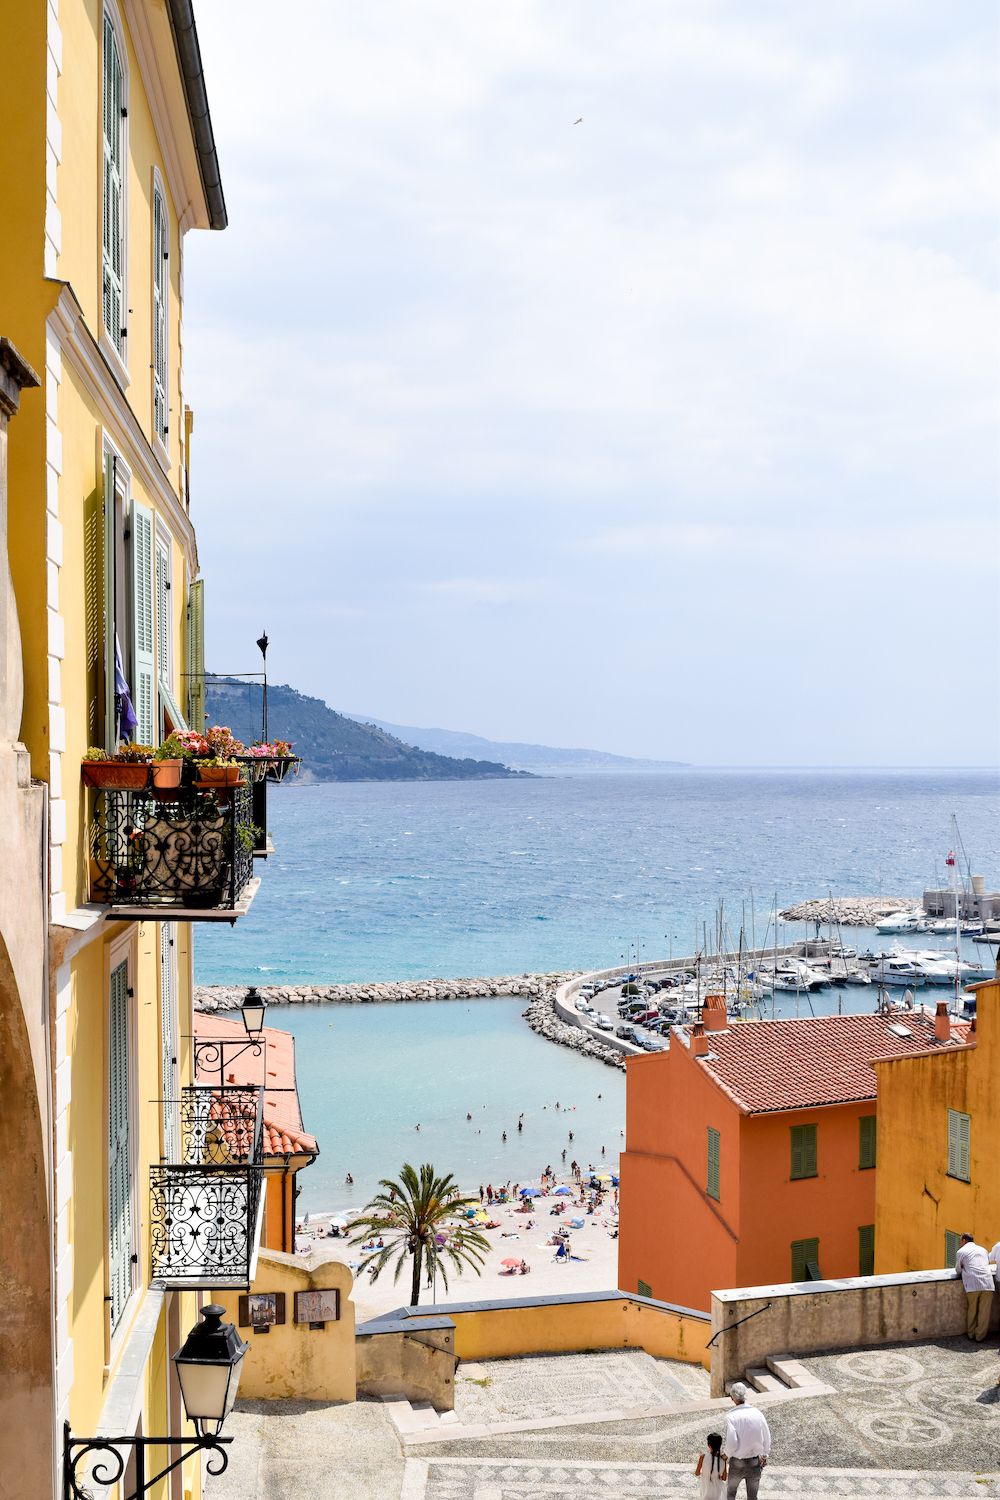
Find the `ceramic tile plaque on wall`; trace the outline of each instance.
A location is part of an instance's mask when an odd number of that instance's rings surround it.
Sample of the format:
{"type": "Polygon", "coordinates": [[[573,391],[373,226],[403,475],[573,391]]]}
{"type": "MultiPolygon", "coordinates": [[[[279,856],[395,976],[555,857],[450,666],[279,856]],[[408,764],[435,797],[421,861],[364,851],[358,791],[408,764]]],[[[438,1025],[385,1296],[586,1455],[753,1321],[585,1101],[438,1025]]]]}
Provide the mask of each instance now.
{"type": "Polygon", "coordinates": [[[295,1293],[295,1322],[308,1324],[312,1328],[323,1328],[326,1322],[340,1320],[340,1294],[338,1289],[322,1289],[312,1291],[295,1293]]]}

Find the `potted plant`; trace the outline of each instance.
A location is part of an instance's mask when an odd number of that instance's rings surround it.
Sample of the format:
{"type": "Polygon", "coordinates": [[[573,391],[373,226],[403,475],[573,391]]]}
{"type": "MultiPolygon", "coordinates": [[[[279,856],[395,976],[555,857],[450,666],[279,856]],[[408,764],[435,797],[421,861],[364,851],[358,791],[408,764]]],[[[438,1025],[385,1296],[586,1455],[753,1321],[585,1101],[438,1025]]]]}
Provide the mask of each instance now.
{"type": "Polygon", "coordinates": [[[113,757],[99,747],[89,747],[84,755],[81,769],[84,784],[98,789],[141,790],[148,786],[152,749],[147,746],[128,744],[122,746],[113,757]]]}
{"type": "Polygon", "coordinates": [[[268,742],[259,742],[251,748],[264,756],[267,763],[267,779],[277,782],[282,781],[289,770],[294,768],[296,775],[301,762],[299,757],[293,754],[292,743],[282,740],[268,742]]]}
{"type": "Polygon", "coordinates": [[[241,784],[241,774],[240,767],[236,761],[212,757],[195,759],[196,785],[200,787],[223,788],[235,786],[241,784]]]}
{"type": "Polygon", "coordinates": [[[174,790],[180,787],[185,763],[185,749],[176,734],[170,734],[154,752],[152,767],[152,783],[155,790],[174,790]]]}

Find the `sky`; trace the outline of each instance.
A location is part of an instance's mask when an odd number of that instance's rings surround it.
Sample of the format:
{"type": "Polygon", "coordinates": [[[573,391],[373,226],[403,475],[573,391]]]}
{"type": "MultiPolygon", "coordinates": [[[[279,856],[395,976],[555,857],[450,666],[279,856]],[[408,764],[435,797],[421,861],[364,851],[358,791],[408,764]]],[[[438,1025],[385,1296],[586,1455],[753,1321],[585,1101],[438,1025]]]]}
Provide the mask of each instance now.
{"type": "Polygon", "coordinates": [[[353,0],[200,0],[196,13],[230,224],[225,234],[190,233],[185,244],[185,398],[195,410],[191,500],[205,578],[209,669],[252,671],[266,626],[271,677],[346,709],[402,723],[711,764],[987,764],[1000,759],[1000,518],[998,310],[998,13],[992,0],[843,0],[835,6],[776,0],[503,0],[353,0]]]}

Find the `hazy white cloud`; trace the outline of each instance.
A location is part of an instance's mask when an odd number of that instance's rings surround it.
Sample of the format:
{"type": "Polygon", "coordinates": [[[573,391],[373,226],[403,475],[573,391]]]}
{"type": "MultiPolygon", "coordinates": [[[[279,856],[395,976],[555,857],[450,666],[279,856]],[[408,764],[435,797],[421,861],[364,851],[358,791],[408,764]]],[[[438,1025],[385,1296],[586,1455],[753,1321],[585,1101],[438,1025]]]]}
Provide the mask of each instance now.
{"type": "MultiPolygon", "coordinates": [[[[626,728],[652,659],[663,672],[664,588],[717,598],[700,640],[724,658],[735,628],[770,641],[787,623],[781,589],[747,593],[740,570],[807,562],[843,587],[839,627],[846,655],[886,629],[886,601],[918,630],[926,606],[908,594],[912,568],[935,601],[955,600],[984,639],[998,628],[994,595],[982,578],[997,553],[997,148],[994,6],[970,0],[957,16],[928,0],[850,0],[831,10],[783,0],[515,1],[502,5],[301,0],[277,22],[266,0],[202,0],[200,31],[232,228],[223,236],[191,236],[187,256],[189,393],[197,409],[195,496],[205,570],[232,583],[212,620],[213,644],[227,655],[270,597],[287,637],[279,668],[298,685],[406,722],[439,722],[521,738],[602,741],[622,751],[715,759],[709,726],[677,723],[655,706],[626,728]],[[649,579],[626,610],[601,608],[615,560],[649,579]],[[329,590],[356,627],[334,661],[320,626],[329,590]],[[608,708],[606,731],[596,726],[586,698],[597,689],[608,708]],[[565,597],[575,589],[588,606],[566,616],[565,597]]],[[[819,758],[948,760],[947,725],[893,726],[855,715],[819,758]]],[[[987,692],[977,663],[955,664],[936,634],[898,668],[894,692],[918,691],[923,674],[966,672],[968,691],[987,692]]],[[[740,720],[753,745],[727,748],[726,759],[789,760],[772,717],[740,720]]],[[[812,614],[831,609],[828,596],[795,599],[802,616],[788,643],[790,669],[812,614]]]]}

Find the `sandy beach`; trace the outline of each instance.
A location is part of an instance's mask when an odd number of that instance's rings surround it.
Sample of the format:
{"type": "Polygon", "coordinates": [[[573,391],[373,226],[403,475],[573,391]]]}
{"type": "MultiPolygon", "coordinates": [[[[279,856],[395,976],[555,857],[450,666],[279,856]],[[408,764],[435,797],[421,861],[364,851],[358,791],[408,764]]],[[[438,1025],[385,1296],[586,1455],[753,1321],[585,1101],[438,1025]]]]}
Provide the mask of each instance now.
{"type": "MultiPolygon", "coordinates": [[[[514,1203],[495,1203],[487,1210],[500,1227],[481,1230],[491,1246],[479,1276],[471,1268],[450,1276],[447,1289],[438,1274],[436,1285],[421,1290],[421,1304],[608,1290],[617,1286],[617,1218],[614,1208],[614,1193],[609,1191],[591,1216],[579,1203],[579,1187],[566,1176],[557,1182],[572,1189],[573,1197],[551,1193],[533,1199],[531,1213],[521,1212],[514,1203]],[[557,1262],[555,1246],[546,1243],[560,1225],[583,1219],[582,1228],[569,1228],[571,1258],[557,1262]],[[531,1268],[528,1275],[505,1275],[500,1262],[511,1257],[523,1258],[531,1268]],[[567,1205],[558,1215],[551,1213],[554,1205],[567,1205]]],[[[391,1267],[387,1267],[373,1284],[367,1272],[355,1281],[353,1295],[359,1321],[409,1303],[410,1264],[407,1259],[395,1284],[391,1267]]],[[[331,1214],[314,1214],[297,1230],[296,1247],[301,1254],[316,1250],[350,1265],[357,1265],[362,1251],[345,1238],[328,1236],[327,1227],[331,1214]]]]}

